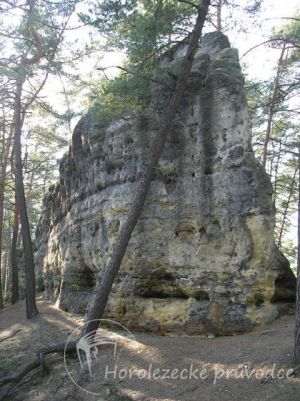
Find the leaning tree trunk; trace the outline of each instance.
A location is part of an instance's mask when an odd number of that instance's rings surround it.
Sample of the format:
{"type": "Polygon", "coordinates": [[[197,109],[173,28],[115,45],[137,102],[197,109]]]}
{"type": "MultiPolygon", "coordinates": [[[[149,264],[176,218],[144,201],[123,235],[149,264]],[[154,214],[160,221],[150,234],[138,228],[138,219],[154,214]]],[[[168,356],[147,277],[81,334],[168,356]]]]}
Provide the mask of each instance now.
{"type": "Polygon", "coordinates": [[[18,80],[16,84],[16,89],[14,111],[14,126],[15,130],[14,135],[15,157],[15,181],[17,200],[19,208],[19,212],[21,227],[22,240],[24,253],[25,263],[26,296],[26,312],[27,318],[31,318],[38,313],[35,300],[35,283],[34,262],[32,245],[29,222],[28,218],[24,188],[22,163],[21,144],[22,122],[21,96],[22,94],[23,80],[18,80]]]}
{"type": "Polygon", "coordinates": [[[295,338],[294,357],[294,361],[296,365],[300,365],[300,145],[298,151],[298,233],[297,256],[297,275],[296,298],[296,309],[295,330],[295,338]]]}
{"type": "Polygon", "coordinates": [[[155,170],[157,166],[168,135],[171,129],[182,97],[187,86],[195,54],[202,31],[203,26],[207,16],[210,0],[202,0],[201,4],[198,8],[198,13],[196,22],[190,38],[190,43],[188,47],[187,52],[182,64],[177,86],[175,92],[166,108],[163,125],[154,140],[150,154],[150,159],[146,170],[136,190],[136,194],[132,206],[124,223],[114,247],[111,258],[97,279],[91,302],[87,311],[86,318],[87,323],[80,334],[82,336],[94,330],[96,330],[99,324],[95,319],[100,319],[104,312],[113,283],[121,265],[124,256],[132,233],[135,227],[142,210],[155,170]]]}

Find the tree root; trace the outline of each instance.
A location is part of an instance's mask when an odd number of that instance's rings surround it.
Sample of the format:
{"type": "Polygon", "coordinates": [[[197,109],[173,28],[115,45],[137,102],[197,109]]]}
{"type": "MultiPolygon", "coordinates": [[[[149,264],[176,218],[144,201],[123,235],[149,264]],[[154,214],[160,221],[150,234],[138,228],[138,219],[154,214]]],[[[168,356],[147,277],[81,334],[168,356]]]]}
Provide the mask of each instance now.
{"type": "Polygon", "coordinates": [[[17,384],[29,373],[33,370],[39,367],[43,378],[48,372],[46,365],[45,360],[46,355],[54,353],[73,353],[76,349],[76,342],[69,342],[66,347],[65,344],[55,344],[51,346],[44,348],[40,349],[36,354],[36,358],[28,363],[22,366],[15,374],[9,375],[0,380],[0,401],[4,399],[4,398],[16,384],[17,384]]]}
{"type": "Polygon", "coordinates": [[[7,340],[8,339],[12,337],[19,332],[23,330],[22,329],[18,329],[16,330],[9,335],[5,337],[0,339],[0,343],[7,340]]]}

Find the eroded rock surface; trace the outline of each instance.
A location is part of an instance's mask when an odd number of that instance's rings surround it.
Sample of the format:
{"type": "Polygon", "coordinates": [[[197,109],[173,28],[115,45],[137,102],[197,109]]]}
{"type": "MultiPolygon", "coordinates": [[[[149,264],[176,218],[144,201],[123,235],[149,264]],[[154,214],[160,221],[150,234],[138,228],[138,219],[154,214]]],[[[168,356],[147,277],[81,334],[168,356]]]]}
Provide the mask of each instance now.
{"type": "MultiPolygon", "coordinates": [[[[206,34],[195,59],[191,78],[172,132],[167,142],[140,219],[136,227],[109,300],[107,315],[131,328],[154,331],[159,333],[174,332],[228,334],[250,330],[258,324],[274,319],[278,314],[276,302],[293,300],[295,281],[284,257],[280,255],[274,243],[274,213],[271,196],[272,188],[268,177],[254,156],[251,146],[243,78],[236,49],[231,48],[227,38],[219,33],[206,34]]],[[[136,186],[147,163],[151,141],[158,128],[169,93],[165,87],[156,85],[152,88],[153,98],[147,111],[141,116],[127,116],[105,127],[90,111],[83,117],[75,129],[71,149],[61,162],[59,182],[51,187],[44,200],[44,208],[37,234],[39,252],[37,261],[44,271],[45,295],[54,301],[59,300],[60,308],[83,313],[97,276],[109,257],[121,226],[131,205],[136,186]]],[[[160,63],[158,75],[172,85],[176,79],[185,48],[181,46],[164,57],[160,63]]]]}

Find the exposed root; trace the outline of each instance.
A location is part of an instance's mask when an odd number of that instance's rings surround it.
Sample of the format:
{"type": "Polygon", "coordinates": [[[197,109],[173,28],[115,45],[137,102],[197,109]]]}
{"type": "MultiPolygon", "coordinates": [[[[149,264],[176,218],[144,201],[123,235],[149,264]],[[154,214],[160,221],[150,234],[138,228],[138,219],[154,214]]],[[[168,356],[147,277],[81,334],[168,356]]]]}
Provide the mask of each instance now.
{"type": "Polygon", "coordinates": [[[16,330],[9,335],[5,337],[0,339],[0,343],[12,337],[19,332],[23,330],[22,329],[18,329],[16,330]]]}
{"type": "Polygon", "coordinates": [[[38,351],[35,359],[24,365],[13,375],[9,375],[0,380],[0,400],[3,400],[4,398],[16,384],[17,384],[29,373],[36,368],[40,367],[41,375],[44,376],[48,371],[45,361],[45,356],[49,354],[56,353],[71,353],[76,350],[76,342],[69,342],[66,347],[65,344],[55,344],[46,348],[43,348],[38,351]]]}

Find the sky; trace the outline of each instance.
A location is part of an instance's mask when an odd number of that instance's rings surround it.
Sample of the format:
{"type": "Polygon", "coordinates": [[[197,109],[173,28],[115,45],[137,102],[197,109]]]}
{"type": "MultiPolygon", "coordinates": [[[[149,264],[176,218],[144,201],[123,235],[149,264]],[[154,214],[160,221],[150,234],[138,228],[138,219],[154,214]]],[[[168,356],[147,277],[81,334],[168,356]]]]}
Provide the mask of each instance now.
{"type": "MultiPolygon", "coordinates": [[[[244,53],[254,46],[265,41],[269,38],[272,31],[272,27],[280,26],[285,21],[280,18],[285,17],[293,17],[299,9],[300,5],[299,0],[263,0],[261,12],[256,16],[255,21],[251,21],[247,16],[236,9],[234,11],[234,17],[242,24],[246,25],[247,32],[243,34],[240,30],[234,29],[226,32],[233,47],[236,47],[239,51],[243,71],[247,78],[265,80],[273,77],[280,50],[276,49],[268,48],[264,46],[258,47],[243,57],[244,53]]],[[[91,79],[97,79],[103,77],[101,71],[97,70],[97,66],[106,67],[114,65],[121,65],[125,57],[120,53],[109,52],[105,53],[99,51],[97,57],[93,56],[86,59],[82,62],[77,63],[78,72],[87,80],[91,79]]],[[[61,81],[56,78],[50,78],[47,83],[43,94],[53,106],[55,110],[60,111],[66,109],[66,100],[63,94],[61,81]]],[[[72,98],[72,107],[78,112],[78,116],[74,118],[71,125],[73,129],[80,117],[87,109],[87,92],[83,89],[82,93],[76,99],[72,98]]],[[[72,45],[76,46],[76,40],[80,41],[89,41],[90,29],[81,29],[76,31],[69,31],[66,38],[72,45]]],[[[119,69],[113,68],[105,71],[107,76],[112,77],[118,73],[119,69]]],[[[249,5],[249,0],[238,0],[237,3],[244,5],[249,5]]],[[[64,133],[66,139],[71,137],[71,132],[64,133]]],[[[64,151],[62,150],[55,156],[59,159],[64,151]]],[[[224,18],[226,18],[226,8],[224,11],[224,18]]],[[[68,83],[64,81],[64,86],[67,87],[68,83]]],[[[207,27],[206,31],[212,29],[207,27]]]]}
{"type": "MultiPolygon", "coordinates": [[[[261,12],[256,21],[258,26],[254,26],[245,34],[232,30],[226,33],[228,36],[232,46],[238,49],[243,62],[248,63],[247,72],[253,78],[267,79],[272,75],[273,67],[276,62],[278,52],[272,48],[268,50],[263,46],[254,50],[242,58],[243,54],[247,52],[251,48],[269,38],[273,27],[280,26],[284,21],[281,17],[291,17],[300,11],[300,0],[263,0],[261,12]]],[[[103,61],[103,66],[116,65],[122,63],[122,57],[117,53],[109,53],[104,56],[103,61]]],[[[250,2],[247,0],[240,0],[237,2],[246,4],[250,2]]],[[[112,70],[113,75],[117,70],[112,70]]],[[[238,15],[238,11],[234,12],[238,15]]]]}
{"type": "Polygon", "coordinates": [[[231,31],[228,34],[231,44],[239,50],[241,61],[247,63],[247,68],[245,72],[252,78],[267,79],[273,75],[274,67],[278,58],[279,50],[268,49],[264,46],[259,47],[249,53],[243,58],[243,54],[253,47],[269,38],[273,27],[278,27],[287,21],[282,20],[282,17],[293,17],[300,8],[300,4],[299,0],[287,0],[283,1],[279,0],[264,0],[262,7],[261,12],[256,21],[258,26],[254,26],[245,34],[237,32],[231,31]]]}
{"type": "MultiPolygon", "coordinates": [[[[283,23],[282,17],[291,17],[300,11],[300,4],[299,0],[287,0],[283,1],[279,0],[264,0],[260,19],[261,21],[261,28],[252,30],[246,36],[238,33],[231,32],[229,36],[232,46],[233,46],[239,49],[240,58],[247,51],[257,44],[267,40],[273,27],[278,27],[283,23]]],[[[280,50],[272,49],[268,49],[264,46],[261,46],[246,55],[242,60],[247,63],[247,67],[244,72],[247,74],[248,78],[267,79],[273,76],[280,50]]],[[[285,238],[296,241],[297,236],[297,217],[295,213],[294,222],[285,238]]]]}
{"type": "MultiPolygon", "coordinates": [[[[268,48],[264,46],[258,47],[243,57],[246,52],[254,46],[265,41],[270,37],[273,27],[279,26],[285,22],[282,17],[291,17],[296,14],[300,7],[299,0],[264,0],[261,12],[256,18],[254,23],[239,11],[235,10],[235,18],[246,25],[247,33],[243,33],[236,29],[232,29],[226,33],[228,36],[232,46],[238,49],[242,63],[243,73],[250,79],[258,79],[262,80],[272,78],[276,67],[276,63],[279,56],[279,50],[268,48]]],[[[87,79],[101,77],[101,72],[97,70],[97,66],[107,67],[113,65],[120,65],[125,58],[119,53],[98,53],[102,56],[102,60],[96,62],[96,58],[92,57],[81,63],[77,63],[78,71],[87,79]]],[[[49,79],[43,94],[54,107],[54,109],[60,112],[65,110],[66,102],[62,90],[61,82],[57,79],[49,79]]],[[[72,122],[72,129],[80,117],[87,109],[87,92],[83,90],[82,94],[75,100],[72,99],[72,105],[79,115],[72,122]]],[[[75,44],[76,39],[81,40],[89,38],[89,31],[81,30],[79,31],[70,31],[67,38],[70,42],[75,44]]],[[[66,149],[62,149],[56,154],[50,155],[57,160],[61,158],[66,149]]],[[[106,71],[108,76],[116,75],[117,69],[111,69],[106,71]]],[[[289,237],[293,238],[297,235],[294,227],[290,233],[289,237]]],[[[64,131],[65,138],[70,140],[71,132],[64,131]]],[[[238,3],[250,4],[248,0],[238,0],[238,3]]]]}
{"type": "MultiPolygon", "coordinates": [[[[292,17],[299,9],[299,0],[264,0],[261,12],[255,20],[255,25],[249,23],[249,19],[242,14],[237,10],[234,11],[236,18],[248,25],[246,34],[233,29],[226,33],[228,36],[232,46],[238,49],[242,63],[243,71],[248,78],[254,78],[264,80],[273,76],[274,71],[280,50],[272,49],[268,49],[264,46],[259,47],[249,53],[243,57],[244,53],[254,46],[264,41],[269,38],[273,27],[278,26],[284,22],[280,17],[292,17]]],[[[87,79],[101,77],[102,73],[96,70],[96,66],[106,67],[114,65],[121,65],[125,57],[120,53],[106,52],[108,53],[101,53],[101,61],[96,61],[96,57],[91,57],[83,62],[77,64],[78,71],[87,79]]],[[[54,104],[64,106],[65,100],[62,94],[61,83],[49,80],[46,89],[46,96],[51,99],[54,104]]],[[[81,30],[77,32],[72,30],[67,38],[71,42],[75,40],[77,34],[80,41],[81,39],[88,40],[89,36],[89,31],[81,30]]],[[[86,106],[85,98],[80,98],[76,103],[77,109],[83,112],[86,106]]],[[[106,75],[111,77],[117,74],[119,70],[114,67],[105,71],[106,75]]],[[[239,0],[238,3],[243,4],[249,4],[249,0],[239,0]]],[[[78,119],[74,119],[72,125],[74,126],[78,119]]],[[[97,55],[99,59],[100,51],[97,55]]]]}

